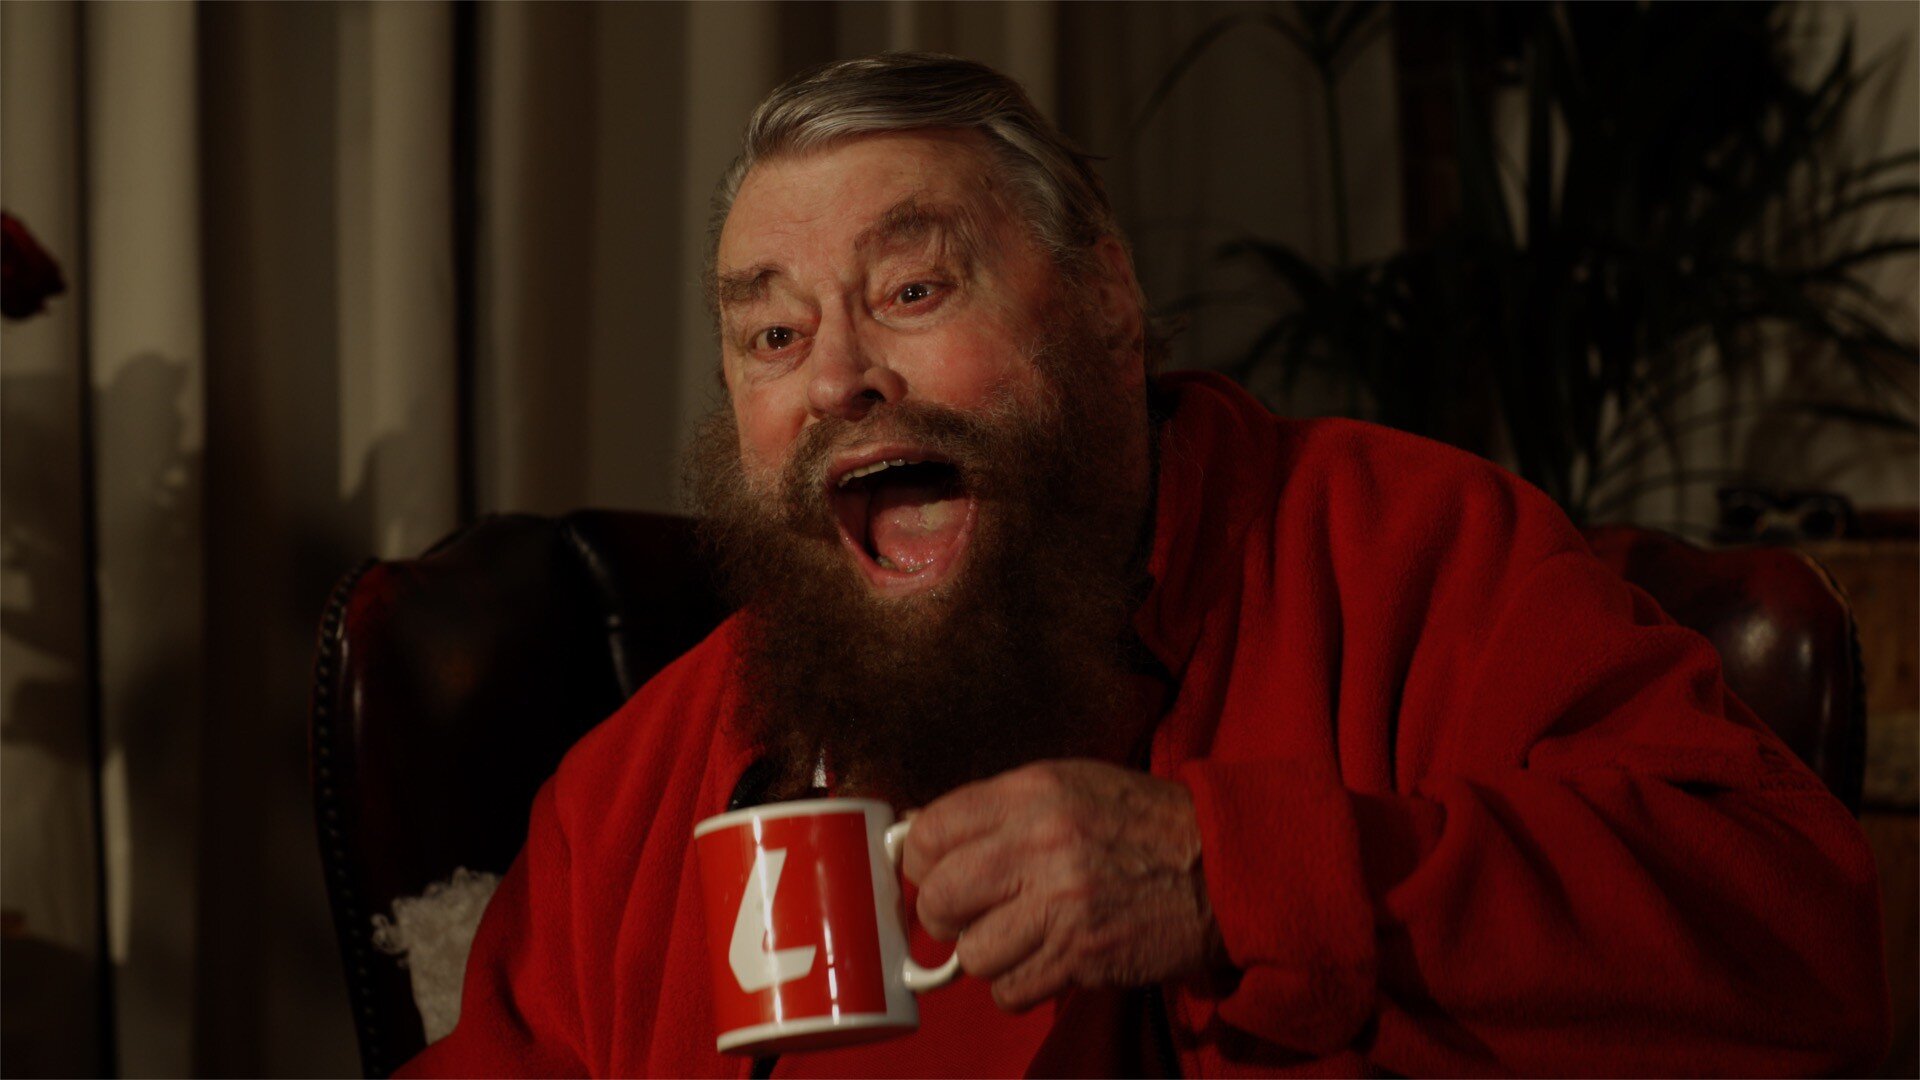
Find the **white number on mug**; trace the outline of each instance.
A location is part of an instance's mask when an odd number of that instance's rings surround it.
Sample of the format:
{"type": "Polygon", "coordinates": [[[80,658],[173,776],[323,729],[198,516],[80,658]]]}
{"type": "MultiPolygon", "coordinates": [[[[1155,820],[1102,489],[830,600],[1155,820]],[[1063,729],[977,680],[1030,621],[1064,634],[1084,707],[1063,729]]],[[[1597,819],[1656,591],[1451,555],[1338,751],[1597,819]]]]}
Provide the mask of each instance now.
{"type": "Polygon", "coordinates": [[[776,895],[787,852],[785,848],[760,850],[757,854],[748,880],[763,882],[759,888],[749,886],[744,895],[735,921],[729,949],[730,966],[743,992],[751,993],[804,977],[811,970],[817,951],[815,945],[769,951],[772,927],[766,899],[776,895]]]}

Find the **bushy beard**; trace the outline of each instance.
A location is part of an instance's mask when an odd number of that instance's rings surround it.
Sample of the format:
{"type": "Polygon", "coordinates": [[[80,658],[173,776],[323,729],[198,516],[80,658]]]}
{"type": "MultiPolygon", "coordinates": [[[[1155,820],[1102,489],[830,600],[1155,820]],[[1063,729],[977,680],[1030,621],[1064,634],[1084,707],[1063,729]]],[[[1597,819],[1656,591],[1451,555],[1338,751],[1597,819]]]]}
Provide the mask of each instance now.
{"type": "Polygon", "coordinates": [[[1112,388],[1113,345],[1088,332],[1083,317],[1033,351],[1045,388],[1036,400],[997,399],[977,413],[915,402],[877,405],[858,422],[825,417],[801,433],[774,493],[758,492],[743,471],[734,414],[724,407],[705,420],[688,453],[688,476],[701,516],[702,539],[747,621],[738,671],[741,707],[733,721],[775,764],[772,798],[791,797],[807,787],[817,755],[824,753],[840,791],[872,792],[904,806],[922,804],[959,785],[1040,759],[1108,754],[1128,706],[1128,620],[1143,582],[1144,478],[1121,474],[1115,450],[1149,423],[1143,407],[1112,388]],[[896,439],[927,447],[959,468],[978,509],[969,549],[953,577],[919,595],[883,598],[872,591],[842,545],[824,481],[826,462],[845,447],[896,439]]]}

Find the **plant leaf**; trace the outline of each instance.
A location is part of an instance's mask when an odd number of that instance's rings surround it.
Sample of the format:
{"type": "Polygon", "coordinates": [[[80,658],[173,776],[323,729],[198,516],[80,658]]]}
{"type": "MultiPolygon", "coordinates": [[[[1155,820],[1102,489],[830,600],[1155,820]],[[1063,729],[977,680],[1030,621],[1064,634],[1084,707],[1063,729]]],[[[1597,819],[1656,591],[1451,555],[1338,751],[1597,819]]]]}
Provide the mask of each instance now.
{"type": "Polygon", "coordinates": [[[1161,107],[1187,73],[1204,54],[1236,27],[1255,21],[1271,22],[1259,12],[1241,11],[1218,17],[1185,46],[1150,93],[1130,128],[1128,143],[1130,149],[1147,123],[1161,107]]]}

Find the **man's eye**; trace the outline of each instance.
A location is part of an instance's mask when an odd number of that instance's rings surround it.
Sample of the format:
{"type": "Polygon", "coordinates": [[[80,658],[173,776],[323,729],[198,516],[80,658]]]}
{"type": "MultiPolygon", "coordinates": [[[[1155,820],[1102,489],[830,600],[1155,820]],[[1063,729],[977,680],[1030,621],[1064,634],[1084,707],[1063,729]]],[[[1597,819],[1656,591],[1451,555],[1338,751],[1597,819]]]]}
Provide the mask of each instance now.
{"type": "Polygon", "coordinates": [[[788,327],[778,326],[761,331],[756,337],[754,347],[777,351],[785,349],[797,340],[797,332],[788,327]]]}
{"type": "Polygon", "coordinates": [[[901,303],[910,305],[918,303],[930,297],[933,293],[933,288],[930,284],[917,282],[903,287],[897,294],[897,300],[901,303]]]}

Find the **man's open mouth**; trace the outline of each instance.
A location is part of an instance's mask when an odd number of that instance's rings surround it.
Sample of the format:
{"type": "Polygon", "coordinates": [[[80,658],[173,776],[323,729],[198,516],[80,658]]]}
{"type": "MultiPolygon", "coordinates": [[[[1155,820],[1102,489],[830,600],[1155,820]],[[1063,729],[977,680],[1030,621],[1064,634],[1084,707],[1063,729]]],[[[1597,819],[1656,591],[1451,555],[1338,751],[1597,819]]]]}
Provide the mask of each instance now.
{"type": "Polygon", "coordinates": [[[885,592],[899,594],[922,591],[945,579],[961,561],[972,533],[977,503],[960,468],[923,450],[902,446],[875,447],[843,458],[834,465],[828,494],[841,530],[842,538],[874,585],[885,592]]]}

